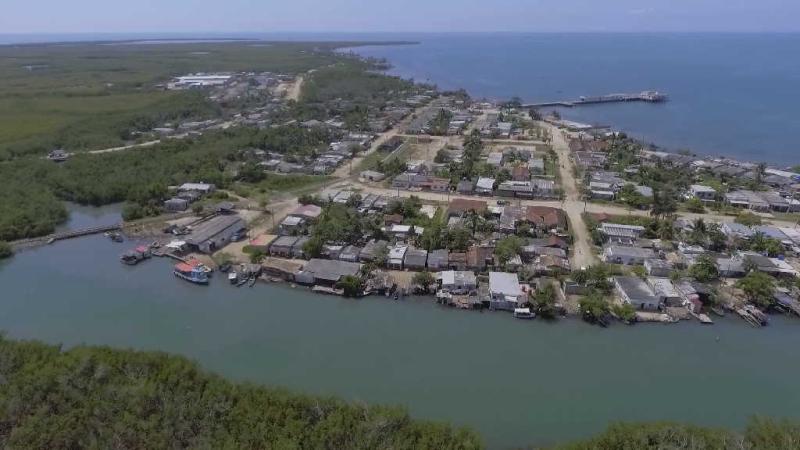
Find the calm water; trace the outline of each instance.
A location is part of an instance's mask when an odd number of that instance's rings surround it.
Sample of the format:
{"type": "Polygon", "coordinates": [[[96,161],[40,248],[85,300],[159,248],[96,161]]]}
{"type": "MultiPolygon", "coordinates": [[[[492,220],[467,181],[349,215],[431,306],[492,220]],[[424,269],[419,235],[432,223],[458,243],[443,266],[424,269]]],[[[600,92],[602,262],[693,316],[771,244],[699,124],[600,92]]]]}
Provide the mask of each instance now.
{"type": "MultiPolygon", "coordinates": [[[[516,321],[506,314],[464,312],[437,307],[425,298],[396,302],[377,297],[357,301],[314,295],[303,289],[272,285],[234,288],[218,275],[207,288],[194,286],[173,278],[168,261],[155,259],[131,268],[118,263],[117,256],[134,243],[115,244],[102,236],[58,243],[21,254],[0,265],[0,328],[14,338],[37,339],[69,346],[82,343],[161,350],[187,355],[209,369],[237,380],[248,380],[355,400],[406,405],[416,417],[446,420],[476,428],[492,448],[559,442],[601,431],[609,421],[670,419],[713,425],[741,426],[752,413],[797,417],[800,393],[796,380],[800,369],[800,321],[775,317],[770,327],[756,331],[733,317],[706,328],[698,324],[618,326],[603,330],[572,319],[555,323],[516,321]]],[[[114,208],[95,210],[80,208],[73,214],[72,227],[117,220],[114,208]]]]}
{"type": "Polygon", "coordinates": [[[566,117],[591,123],[610,125],[670,149],[690,149],[701,154],[722,154],[748,160],[762,160],[783,165],[800,164],[800,147],[795,134],[800,127],[800,88],[800,34],[463,34],[459,35],[423,35],[416,37],[422,44],[413,46],[369,47],[354,50],[365,56],[386,57],[395,66],[392,73],[434,83],[445,88],[466,88],[473,96],[503,99],[518,96],[530,102],[576,99],[580,96],[655,89],[669,93],[671,101],[661,105],[638,104],[590,106],[561,111],[566,117]]]}

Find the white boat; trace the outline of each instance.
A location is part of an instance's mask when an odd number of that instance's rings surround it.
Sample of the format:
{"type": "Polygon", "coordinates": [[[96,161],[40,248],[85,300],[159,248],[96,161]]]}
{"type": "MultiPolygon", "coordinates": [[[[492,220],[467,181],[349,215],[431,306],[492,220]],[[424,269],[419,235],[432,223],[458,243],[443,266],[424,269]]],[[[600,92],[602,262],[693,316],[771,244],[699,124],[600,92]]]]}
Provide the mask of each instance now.
{"type": "Polygon", "coordinates": [[[515,308],[514,311],[513,315],[515,318],[529,320],[535,318],[535,313],[534,313],[529,309],[531,308],[515,308]]]}
{"type": "Polygon", "coordinates": [[[228,275],[228,279],[231,284],[237,284],[238,280],[238,275],[236,271],[231,271],[228,275]]]}

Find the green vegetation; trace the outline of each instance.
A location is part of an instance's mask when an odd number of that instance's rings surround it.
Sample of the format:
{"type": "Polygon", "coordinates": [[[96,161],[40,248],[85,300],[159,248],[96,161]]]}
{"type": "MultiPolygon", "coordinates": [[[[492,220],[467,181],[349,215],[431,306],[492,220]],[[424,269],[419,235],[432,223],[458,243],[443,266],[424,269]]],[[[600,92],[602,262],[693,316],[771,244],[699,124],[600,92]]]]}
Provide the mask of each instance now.
{"type": "Polygon", "coordinates": [[[42,154],[62,145],[68,152],[118,146],[135,139],[134,132],[148,130],[156,125],[171,121],[219,117],[224,111],[197,92],[169,92],[156,87],[174,76],[199,71],[265,71],[297,73],[328,65],[347,58],[332,52],[338,43],[276,43],[266,46],[256,46],[245,43],[211,43],[160,45],[107,45],[87,43],[67,46],[48,45],[5,46],[0,49],[0,160],[31,154],[42,154]]]}
{"type": "Polygon", "coordinates": [[[630,304],[626,303],[621,305],[613,305],[611,311],[622,321],[626,323],[630,324],[634,322],[636,317],[635,312],[635,308],[630,304]]]}
{"type": "Polygon", "coordinates": [[[756,226],[762,224],[762,219],[758,216],[748,211],[740,213],[735,219],[735,222],[747,226],[756,226]]]}
{"type": "Polygon", "coordinates": [[[420,286],[425,293],[430,292],[432,287],[435,285],[435,280],[434,275],[427,271],[416,272],[412,278],[412,282],[417,285],[420,286]]]}
{"type": "Polygon", "coordinates": [[[579,300],[579,304],[580,310],[584,319],[590,322],[602,321],[610,312],[610,307],[609,303],[602,293],[596,290],[593,290],[579,300]]]}
{"type": "Polygon", "coordinates": [[[533,305],[536,312],[540,317],[547,319],[551,319],[555,318],[558,312],[556,306],[556,291],[554,285],[549,283],[536,291],[533,300],[533,305]]]}
{"type": "Polygon", "coordinates": [[[450,123],[452,119],[452,114],[449,110],[442,108],[437,113],[435,117],[430,121],[429,126],[431,135],[442,136],[448,133],[450,123]]]}
{"type": "Polygon", "coordinates": [[[552,450],[663,450],[667,449],[678,450],[773,450],[798,448],[800,444],[800,425],[794,422],[755,417],[751,419],[744,433],[740,433],[722,429],[666,422],[646,423],[620,423],[609,426],[607,430],[600,435],[585,441],[556,447],[552,450]]]}
{"type": "Polygon", "coordinates": [[[775,284],[775,280],[770,276],[762,272],[756,271],[752,271],[736,283],[736,287],[743,291],[748,301],[760,307],[765,308],[772,306],[775,302],[774,296],[775,284]]]}
{"type": "MultiPolygon", "coordinates": [[[[301,395],[284,390],[247,384],[235,384],[202,370],[185,358],[158,353],[83,346],[64,351],[60,347],[34,342],[21,342],[0,338],[3,383],[0,387],[0,414],[5,425],[0,432],[0,442],[4,448],[262,448],[478,450],[484,448],[477,434],[469,430],[426,421],[412,420],[402,408],[347,403],[337,399],[301,395]]],[[[558,446],[552,450],[682,449],[689,450],[765,450],[798,448],[800,444],[800,423],[755,417],[742,432],[665,422],[613,424],[602,434],[584,441],[558,446]]]]}
{"type": "Polygon", "coordinates": [[[505,237],[499,241],[496,245],[494,253],[501,265],[503,265],[511,259],[519,254],[524,244],[523,239],[514,235],[505,237]]]}
{"type": "Polygon", "coordinates": [[[704,283],[719,280],[719,272],[715,262],[709,255],[701,255],[697,260],[694,265],[689,268],[689,275],[698,281],[704,283]]]}
{"type": "Polygon", "coordinates": [[[0,241],[0,259],[5,259],[10,257],[13,256],[13,250],[11,246],[6,242],[4,241],[0,241]]]}
{"type": "Polygon", "coordinates": [[[346,275],[337,282],[336,287],[342,289],[344,297],[357,297],[363,294],[364,286],[364,281],[361,277],[353,275],[346,275]]]}
{"type": "Polygon", "coordinates": [[[413,449],[426,448],[467,450],[482,448],[478,435],[470,431],[433,423],[412,420],[401,408],[349,404],[336,399],[306,396],[250,384],[235,384],[199,369],[197,365],[183,358],[154,352],[125,351],[94,347],[79,347],[63,352],[60,347],[31,342],[15,342],[0,338],[0,357],[4,362],[1,369],[0,408],[3,424],[0,440],[4,448],[224,448],[413,449]]]}

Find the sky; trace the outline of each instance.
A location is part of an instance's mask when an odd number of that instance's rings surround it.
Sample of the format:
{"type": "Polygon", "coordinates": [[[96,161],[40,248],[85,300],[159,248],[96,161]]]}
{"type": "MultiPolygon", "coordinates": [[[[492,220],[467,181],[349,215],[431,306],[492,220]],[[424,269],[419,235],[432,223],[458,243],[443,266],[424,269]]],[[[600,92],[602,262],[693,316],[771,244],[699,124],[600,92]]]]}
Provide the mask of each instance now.
{"type": "Polygon", "coordinates": [[[649,32],[800,32],[800,0],[0,0],[0,34],[33,33],[111,33],[276,32],[528,32],[649,32]]]}

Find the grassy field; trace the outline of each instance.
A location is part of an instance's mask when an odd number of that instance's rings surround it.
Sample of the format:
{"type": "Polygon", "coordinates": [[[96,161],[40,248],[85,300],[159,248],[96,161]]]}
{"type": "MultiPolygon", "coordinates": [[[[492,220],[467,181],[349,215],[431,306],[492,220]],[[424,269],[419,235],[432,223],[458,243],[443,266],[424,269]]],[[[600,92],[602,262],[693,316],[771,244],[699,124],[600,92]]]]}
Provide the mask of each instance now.
{"type": "Polygon", "coordinates": [[[267,44],[241,43],[208,43],[161,45],[112,45],[96,43],[13,46],[0,47],[0,160],[31,154],[42,154],[60,145],[70,151],[76,151],[122,145],[133,125],[188,117],[214,117],[221,112],[198,94],[189,92],[167,92],[155,86],[177,75],[201,71],[269,71],[281,73],[298,73],[325,66],[342,59],[329,51],[342,44],[282,43],[267,44]]]}

